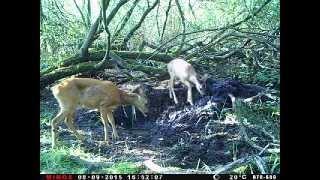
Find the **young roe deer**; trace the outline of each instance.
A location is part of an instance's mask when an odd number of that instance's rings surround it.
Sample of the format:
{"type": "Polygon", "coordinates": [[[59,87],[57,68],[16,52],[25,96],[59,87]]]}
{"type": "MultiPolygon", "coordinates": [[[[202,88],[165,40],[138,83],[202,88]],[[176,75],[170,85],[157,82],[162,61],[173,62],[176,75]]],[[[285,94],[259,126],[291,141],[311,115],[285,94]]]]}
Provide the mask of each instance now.
{"type": "Polygon", "coordinates": [[[74,124],[75,113],[77,107],[83,107],[91,109],[97,109],[100,113],[101,118],[104,126],[104,141],[108,143],[109,140],[108,135],[109,122],[112,127],[112,137],[115,139],[119,138],[115,125],[113,114],[113,110],[117,108],[120,105],[132,105],[138,108],[143,113],[144,117],[148,111],[147,105],[148,101],[143,89],[139,86],[135,88],[132,92],[126,92],[120,89],[110,81],[104,81],[87,78],[76,78],[73,77],[66,79],[51,88],[53,94],[60,106],[60,111],[55,118],[53,118],[51,122],[52,130],[52,148],[56,147],[57,137],[57,124],[63,119],[68,127],[79,140],[84,140],[83,136],[76,131],[74,124]]]}
{"type": "Polygon", "coordinates": [[[173,95],[174,102],[178,105],[178,101],[175,94],[174,89],[174,81],[175,79],[179,79],[182,83],[186,85],[188,89],[187,97],[187,101],[192,105],[193,105],[192,94],[192,88],[193,84],[195,85],[198,92],[202,95],[204,95],[204,93],[202,89],[202,86],[197,79],[197,74],[192,65],[187,62],[184,59],[178,58],[171,60],[167,65],[167,68],[170,76],[169,87],[169,95],[171,99],[173,95]]]}

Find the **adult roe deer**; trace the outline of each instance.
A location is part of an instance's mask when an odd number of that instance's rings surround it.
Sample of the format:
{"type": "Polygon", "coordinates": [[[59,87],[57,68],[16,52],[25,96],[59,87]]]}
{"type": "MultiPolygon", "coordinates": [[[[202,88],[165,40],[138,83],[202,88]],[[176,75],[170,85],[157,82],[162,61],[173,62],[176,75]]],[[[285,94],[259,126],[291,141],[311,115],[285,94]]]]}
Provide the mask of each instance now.
{"type": "Polygon", "coordinates": [[[74,124],[75,113],[77,107],[85,107],[91,109],[97,109],[100,113],[101,118],[104,126],[104,141],[109,142],[108,134],[109,122],[112,127],[112,137],[115,139],[119,138],[115,125],[113,114],[113,110],[117,108],[120,105],[132,105],[138,108],[143,113],[144,117],[148,111],[147,105],[148,101],[146,96],[141,86],[136,87],[132,92],[128,92],[121,90],[114,84],[110,81],[104,81],[87,78],[78,78],[72,77],[67,79],[66,79],[51,88],[53,94],[60,106],[60,111],[55,118],[53,118],[51,122],[52,132],[52,148],[56,147],[57,137],[57,124],[62,120],[64,120],[68,127],[79,140],[84,140],[83,136],[76,131],[74,124]]]}

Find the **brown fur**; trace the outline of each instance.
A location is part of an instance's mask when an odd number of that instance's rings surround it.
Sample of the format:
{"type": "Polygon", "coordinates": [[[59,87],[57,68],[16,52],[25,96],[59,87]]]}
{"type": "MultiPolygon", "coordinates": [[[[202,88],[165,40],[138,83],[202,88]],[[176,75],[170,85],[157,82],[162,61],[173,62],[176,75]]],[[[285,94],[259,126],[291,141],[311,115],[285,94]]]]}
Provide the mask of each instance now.
{"type": "Polygon", "coordinates": [[[67,79],[66,79],[61,82],[53,87],[51,89],[60,106],[60,111],[57,116],[53,119],[51,123],[52,129],[52,147],[55,147],[57,134],[56,133],[56,127],[58,123],[62,120],[64,120],[68,127],[75,135],[78,139],[83,140],[83,138],[76,130],[74,126],[74,120],[75,112],[77,107],[83,107],[91,109],[97,109],[100,113],[102,121],[104,125],[105,136],[104,139],[107,143],[109,141],[108,134],[107,135],[109,125],[107,124],[110,123],[113,131],[112,135],[116,139],[118,138],[118,134],[115,125],[113,114],[113,110],[120,105],[131,105],[135,106],[144,114],[148,112],[147,106],[147,100],[142,90],[139,89],[139,86],[135,91],[139,93],[134,93],[126,92],[121,90],[114,84],[110,81],[102,81],[94,79],[86,78],[76,78],[72,77],[67,79]]]}

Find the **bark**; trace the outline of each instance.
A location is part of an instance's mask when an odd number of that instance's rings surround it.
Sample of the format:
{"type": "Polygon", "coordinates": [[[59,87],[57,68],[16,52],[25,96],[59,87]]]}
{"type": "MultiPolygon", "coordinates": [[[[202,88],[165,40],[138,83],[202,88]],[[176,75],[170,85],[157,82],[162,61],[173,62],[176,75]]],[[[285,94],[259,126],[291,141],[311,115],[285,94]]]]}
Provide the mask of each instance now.
{"type": "Polygon", "coordinates": [[[81,47],[80,48],[79,53],[80,57],[84,57],[82,58],[89,56],[89,54],[88,49],[96,38],[95,36],[101,20],[102,19],[101,14],[102,16],[102,12],[101,10],[99,15],[93,24],[90,28],[86,37],[81,47]]]}
{"type": "Polygon", "coordinates": [[[89,0],[87,0],[87,14],[86,19],[87,17],[87,23],[90,28],[91,26],[91,1],[89,0]]]}
{"type": "MultiPolygon", "coordinates": [[[[110,45],[110,32],[108,28],[106,14],[106,10],[108,7],[110,1],[102,0],[101,3],[102,13],[104,28],[108,36],[107,43],[107,45],[106,50],[107,48],[105,55],[101,61],[96,65],[97,68],[101,68],[107,64],[107,60],[109,59],[110,45]]],[[[121,3],[120,1],[119,5],[121,3]]],[[[115,7],[114,9],[116,9],[115,7]]]]}

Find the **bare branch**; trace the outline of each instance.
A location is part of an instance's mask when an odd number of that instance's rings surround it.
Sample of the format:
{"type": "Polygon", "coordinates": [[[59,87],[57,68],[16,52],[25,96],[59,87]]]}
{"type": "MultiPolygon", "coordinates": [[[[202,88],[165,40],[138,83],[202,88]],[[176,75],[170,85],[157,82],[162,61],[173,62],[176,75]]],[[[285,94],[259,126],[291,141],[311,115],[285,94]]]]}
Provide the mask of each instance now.
{"type": "Polygon", "coordinates": [[[196,52],[190,54],[185,58],[188,59],[189,59],[193,57],[199,53],[201,53],[208,49],[210,47],[218,43],[224,39],[230,36],[231,36],[232,32],[228,32],[224,34],[220,37],[209,43],[200,50],[196,52]]]}
{"type": "Polygon", "coordinates": [[[188,5],[191,12],[194,18],[195,19],[196,19],[195,14],[192,7],[190,0],[189,1],[188,5]]]}
{"type": "Polygon", "coordinates": [[[134,34],[136,30],[138,30],[146,17],[151,11],[151,10],[155,8],[155,7],[159,2],[161,0],[155,0],[155,1],[143,14],[138,23],[138,24],[135,25],[129,32],[124,39],[123,43],[123,47],[127,47],[127,43],[133,35],[134,34]]]}
{"type": "Polygon", "coordinates": [[[160,4],[160,0],[159,3],[157,7],[156,20],[157,30],[159,38],[160,36],[160,30],[158,16],[159,18],[159,12],[160,4]]]}
{"type": "MultiPolygon", "coordinates": [[[[210,31],[214,31],[225,30],[230,28],[234,28],[249,20],[258,14],[267,4],[271,2],[271,0],[266,0],[266,2],[257,9],[253,14],[249,15],[244,19],[236,23],[222,27],[216,28],[203,29],[203,30],[194,31],[186,33],[182,33],[175,36],[171,38],[171,39],[159,46],[159,49],[163,48],[165,45],[171,42],[180,36],[184,35],[188,35],[192,34],[205,32],[210,31]]],[[[153,50],[153,54],[157,54],[158,50],[158,49],[154,51],[153,50]]],[[[150,58],[152,58],[151,56],[150,58]]]]}
{"type": "Polygon", "coordinates": [[[122,6],[128,2],[130,1],[128,0],[121,0],[116,6],[113,10],[112,8],[112,10],[106,19],[106,24],[104,25],[108,26],[111,21],[116,14],[122,6]]]}
{"type": "Polygon", "coordinates": [[[115,32],[111,41],[112,42],[113,42],[123,29],[131,16],[131,13],[132,15],[134,9],[140,0],[135,0],[132,5],[130,9],[127,13],[124,19],[121,24],[119,29],[115,32]]]}
{"type": "Polygon", "coordinates": [[[91,26],[91,1],[89,0],[87,0],[87,25],[90,26],[91,26]]]}
{"type": "Polygon", "coordinates": [[[83,22],[87,30],[89,27],[89,26],[86,21],[85,17],[82,11],[78,5],[76,1],[77,0],[73,0],[74,4],[75,4],[76,8],[80,14],[83,22]]]}
{"type": "Polygon", "coordinates": [[[167,21],[169,14],[169,13],[171,6],[171,1],[173,0],[169,0],[169,3],[167,8],[166,11],[165,16],[166,14],[165,19],[162,31],[160,39],[160,42],[162,42],[164,33],[165,31],[167,21]]]}
{"type": "Polygon", "coordinates": [[[238,32],[233,32],[232,36],[246,38],[251,39],[258,42],[262,43],[268,46],[270,46],[275,50],[277,51],[281,48],[277,46],[277,45],[267,41],[267,40],[261,38],[246,34],[238,32]]]}

